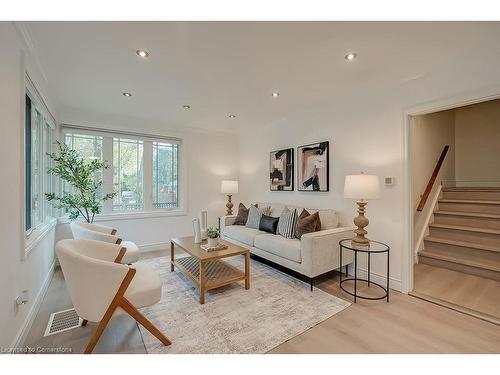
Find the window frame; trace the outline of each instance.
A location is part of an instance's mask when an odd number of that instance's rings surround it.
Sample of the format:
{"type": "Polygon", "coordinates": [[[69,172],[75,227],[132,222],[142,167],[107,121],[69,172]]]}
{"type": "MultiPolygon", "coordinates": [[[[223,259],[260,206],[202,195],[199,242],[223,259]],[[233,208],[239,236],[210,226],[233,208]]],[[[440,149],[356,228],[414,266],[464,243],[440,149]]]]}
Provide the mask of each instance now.
{"type": "MultiPolygon", "coordinates": [[[[103,171],[103,191],[108,192],[113,190],[113,138],[129,139],[143,141],[143,209],[137,210],[113,210],[113,204],[112,200],[107,200],[104,204],[101,214],[95,216],[95,221],[114,220],[133,218],[141,218],[171,216],[181,216],[187,214],[187,207],[185,198],[187,194],[185,165],[184,161],[185,143],[182,139],[175,137],[117,130],[104,129],[95,127],[86,127],[66,124],[62,124],[61,133],[61,139],[65,140],[67,134],[79,134],[103,137],[103,160],[107,161],[111,167],[103,171]],[[165,208],[154,208],[152,204],[153,172],[153,142],[170,143],[177,143],[177,207],[165,208]]],[[[69,222],[67,216],[60,218],[60,222],[69,222]]]]}
{"type": "Polygon", "coordinates": [[[24,208],[22,218],[22,238],[24,241],[24,247],[21,255],[21,259],[26,259],[29,254],[36,246],[56,225],[57,221],[55,217],[56,212],[52,209],[45,198],[45,194],[50,186],[53,192],[57,187],[56,179],[52,176],[47,175],[47,171],[50,165],[46,163],[46,158],[45,153],[51,151],[51,146],[49,150],[46,143],[47,134],[53,143],[57,138],[57,123],[47,106],[42,96],[35,87],[28,74],[26,72],[25,87],[23,98],[24,105],[21,148],[22,166],[21,182],[23,187],[22,192],[22,204],[24,208]],[[33,181],[32,177],[33,171],[32,160],[33,156],[32,143],[32,137],[33,125],[37,118],[36,113],[40,113],[40,121],[37,133],[39,145],[38,153],[39,215],[39,222],[34,226],[33,219],[33,181]],[[28,119],[27,115],[27,98],[29,98],[31,106],[28,119]],[[27,134],[28,128],[28,120],[30,133],[29,137],[30,145],[27,145],[28,138],[27,134]],[[28,220],[31,226],[28,228],[28,220]],[[50,130],[46,131],[47,126],[50,130]],[[27,163],[28,159],[30,164],[27,163]]]}

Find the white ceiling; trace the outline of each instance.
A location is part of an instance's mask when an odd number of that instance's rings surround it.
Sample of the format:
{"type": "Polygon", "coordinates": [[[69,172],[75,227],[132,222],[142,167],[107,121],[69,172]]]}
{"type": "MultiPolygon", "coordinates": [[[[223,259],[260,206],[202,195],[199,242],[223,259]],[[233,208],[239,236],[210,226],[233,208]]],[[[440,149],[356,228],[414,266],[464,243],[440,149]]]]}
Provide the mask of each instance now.
{"type": "Polygon", "coordinates": [[[368,85],[391,85],[420,78],[458,62],[467,64],[490,58],[497,62],[500,55],[500,23],[453,22],[449,23],[399,22],[395,23],[369,22],[28,22],[23,24],[28,28],[51,91],[55,94],[62,122],[71,121],[71,113],[82,113],[94,118],[101,116],[124,116],[162,124],[168,127],[191,127],[235,132],[244,127],[265,126],[319,102],[362,89],[368,85]],[[150,57],[144,61],[135,55],[137,48],[150,51],[150,57]],[[343,55],[351,51],[358,52],[358,59],[347,63],[343,55]],[[282,93],[276,100],[271,97],[273,90],[282,93]],[[134,97],[124,98],[121,92],[131,92],[134,97]],[[226,117],[232,113],[237,114],[236,120],[226,117]],[[182,109],[183,104],[192,105],[190,110],[182,109]]]}

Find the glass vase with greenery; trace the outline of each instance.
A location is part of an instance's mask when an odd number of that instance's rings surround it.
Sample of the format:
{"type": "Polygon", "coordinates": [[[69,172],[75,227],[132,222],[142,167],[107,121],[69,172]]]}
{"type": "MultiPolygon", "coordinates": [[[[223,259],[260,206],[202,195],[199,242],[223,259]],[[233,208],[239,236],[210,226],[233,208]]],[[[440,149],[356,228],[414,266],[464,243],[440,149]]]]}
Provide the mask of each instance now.
{"type": "Polygon", "coordinates": [[[106,161],[102,161],[97,159],[87,160],[74,150],[64,143],[57,142],[58,153],[47,154],[55,163],[54,167],[49,168],[48,173],[59,177],[73,188],[68,192],[63,192],[61,196],[53,192],[44,194],[48,200],[56,209],[63,209],[69,213],[70,220],[75,220],[81,215],[88,223],[92,223],[96,214],[101,212],[103,202],[114,197],[117,192],[102,194],[102,176],[99,172],[110,167],[106,161]]]}

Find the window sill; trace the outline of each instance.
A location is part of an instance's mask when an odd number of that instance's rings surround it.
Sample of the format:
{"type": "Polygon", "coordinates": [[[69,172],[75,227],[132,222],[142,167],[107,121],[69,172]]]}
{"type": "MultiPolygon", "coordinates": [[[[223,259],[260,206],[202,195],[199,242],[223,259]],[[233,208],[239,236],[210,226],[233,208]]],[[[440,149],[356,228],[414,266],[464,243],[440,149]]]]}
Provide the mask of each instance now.
{"type": "Polygon", "coordinates": [[[29,236],[25,238],[24,247],[24,259],[26,259],[34,248],[46,237],[49,232],[55,228],[58,220],[54,218],[50,218],[44,223],[38,226],[31,232],[29,236]]]}
{"type": "MultiPolygon", "coordinates": [[[[127,212],[119,212],[99,214],[94,218],[94,222],[99,222],[117,220],[123,220],[142,219],[163,217],[167,217],[186,216],[187,212],[181,209],[172,210],[164,211],[160,210],[156,211],[149,211],[127,212]]],[[[67,224],[72,221],[67,217],[60,217],[57,221],[62,224],[67,224]]]]}

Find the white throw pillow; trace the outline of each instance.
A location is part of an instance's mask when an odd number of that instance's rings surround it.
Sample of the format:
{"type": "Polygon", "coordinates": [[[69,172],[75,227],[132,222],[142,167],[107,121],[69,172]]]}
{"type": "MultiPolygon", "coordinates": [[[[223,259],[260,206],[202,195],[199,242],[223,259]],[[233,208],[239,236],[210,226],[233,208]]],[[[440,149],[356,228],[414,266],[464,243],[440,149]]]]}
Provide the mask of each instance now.
{"type": "Polygon", "coordinates": [[[291,239],[295,238],[295,228],[297,221],[297,212],[294,208],[292,211],[286,207],[285,207],[280,215],[278,224],[277,233],[286,238],[291,239]]]}

